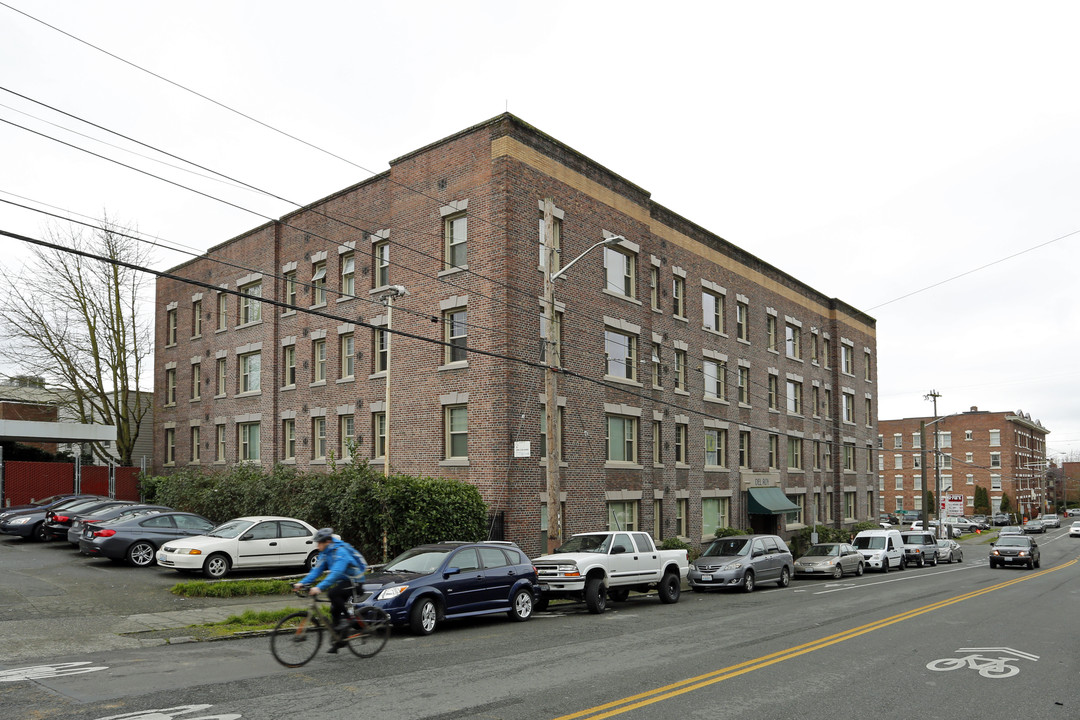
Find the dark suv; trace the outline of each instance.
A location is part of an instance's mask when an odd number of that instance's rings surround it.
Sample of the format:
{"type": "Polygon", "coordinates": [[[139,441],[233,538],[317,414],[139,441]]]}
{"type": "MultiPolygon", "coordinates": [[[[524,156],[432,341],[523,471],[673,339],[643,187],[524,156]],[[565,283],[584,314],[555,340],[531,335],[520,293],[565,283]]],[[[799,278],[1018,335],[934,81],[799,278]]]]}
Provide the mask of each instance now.
{"type": "Polygon", "coordinates": [[[363,583],[364,596],[360,605],[374,605],[388,612],[394,624],[407,624],[415,634],[431,634],[441,622],[447,619],[499,613],[506,613],[511,620],[526,621],[532,616],[537,576],[531,562],[514,543],[489,541],[480,543],[446,542],[416,547],[401,554],[377,572],[370,573],[363,583]]]}
{"type": "Polygon", "coordinates": [[[1040,568],[1040,550],[1034,538],[1022,535],[1018,536],[1011,535],[999,538],[996,543],[992,543],[992,548],[989,554],[989,564],[991,568],[1000,567],[1007,565],[1026,565],[1029,569],[1040,568]]]}

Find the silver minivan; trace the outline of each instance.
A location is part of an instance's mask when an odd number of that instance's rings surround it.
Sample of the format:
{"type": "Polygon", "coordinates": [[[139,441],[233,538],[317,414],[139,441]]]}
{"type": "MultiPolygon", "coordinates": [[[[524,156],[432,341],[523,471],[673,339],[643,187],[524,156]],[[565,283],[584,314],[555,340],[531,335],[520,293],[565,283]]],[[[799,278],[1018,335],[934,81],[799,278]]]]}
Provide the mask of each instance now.
{"type": "Polygon", "coordinates": [[[747,592],[753,591],[759,583],[774,581],[780,587],[788,587],[794,570],[793,557],[782,538],[774,535],[743,535],[718,538],[709,544],[700,557],[689,566],[688,583],[695,593],[711,588],[740,588],[747,592]]]}

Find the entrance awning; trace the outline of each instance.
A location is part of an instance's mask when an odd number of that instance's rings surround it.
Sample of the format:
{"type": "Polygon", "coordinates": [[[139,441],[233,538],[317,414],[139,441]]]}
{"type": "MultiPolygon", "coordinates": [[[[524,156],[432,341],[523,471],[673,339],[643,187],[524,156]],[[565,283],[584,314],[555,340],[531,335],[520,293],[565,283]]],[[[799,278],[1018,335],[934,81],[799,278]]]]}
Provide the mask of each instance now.
{"type": "Polygon", "coordinates": [[[780,488],[772,487],[765,488],[748,488],[749,497],[748,514],[756,514],[774,515],[800,511],[800,507],[788,500],[780,488]]]}

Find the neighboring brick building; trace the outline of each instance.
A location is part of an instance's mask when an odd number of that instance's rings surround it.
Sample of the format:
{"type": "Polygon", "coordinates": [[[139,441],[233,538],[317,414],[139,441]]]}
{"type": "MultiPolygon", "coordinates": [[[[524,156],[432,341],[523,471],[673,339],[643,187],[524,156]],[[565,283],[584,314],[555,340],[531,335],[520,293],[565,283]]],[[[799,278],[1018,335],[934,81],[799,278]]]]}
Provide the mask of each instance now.
{"type": "Polygon", "coordinates": [[[933,490],[935,485],[934,432],[939,432],[938,447],[941,454],[942,491],[965,495],[966,513],[973,513],[975,487],[980,486],[988,490],[992,512],[997,512],[1003,495],[1008,495],[1012,509],[1030,517],[1040,514],[1045,494],[1046,460],[1046,436],[1050,431],[1023,412],[989,412],[973,407],[969,411],[950,416],[925,428],[925,447],[920,447],[920,422],[931,423],[933,416],[878,421],[878,457],[879,489],[883,511],[923,511],[924,490],[933,490]]]}
{"type": "MultiPolygon", "coordinates": [[[[32,402],[19,398],[5,397],[4,392],[7,388],[0,387],[0,420],[13,420],[54,423],[58,421],[58,409],[56,405],[42,402],[32,402]]],[[[56,453],[58,448],[57,443],[35,442],[26,442],[25,444],[49,453],[56,453]]]]}
{"type": "Polygon", "coordinates": [[[543,270],[539,266],[543,199],[553,197],[564,263],[611,234],[626,238],[616,247],[587,254],[556,286],[561,366],[572,373],[560,376],[565,533],[605,528],[611,518],[662,537],[678,535],[698,542],[720,524],[788,532],[815,517],[838,524],[874,516],[877,388],[874,319],[825,295],[654,202],[644,190],[507,113],[392,161],[389,170],[208,250],[171,272],[247,294],[243,299],[163,278],[157,284],[155,471],[188,464],[287,463],[310,470],[348,452],[342,438],[354,437],[356,452],[380,467],[388,438],[394,470],[459,478],[477,485],[494,512],[504,513],[506,536],[531,551],[540,550],[546,494],[542,455],[543,370],[496,357],[462,352],[464,347],[540,363],[543,270]],[[384,431],[386,309],[376,301],[393,284],[410,293],[394,302],[393,329],[452,343],[452,348],[394,335],[390,366],[392,409],[389,433],[384,431]],[[259,296],[334,315],[334,320],[259,303],[259,296]],[[513,441],[531,440],[532,458],[513,458],[513,441]]]}

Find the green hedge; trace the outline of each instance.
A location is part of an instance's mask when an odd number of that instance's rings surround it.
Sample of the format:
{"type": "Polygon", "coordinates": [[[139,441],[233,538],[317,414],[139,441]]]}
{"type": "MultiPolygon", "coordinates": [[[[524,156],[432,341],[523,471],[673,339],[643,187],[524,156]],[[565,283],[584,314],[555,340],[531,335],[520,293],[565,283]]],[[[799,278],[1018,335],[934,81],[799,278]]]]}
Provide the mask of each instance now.
{"type": "Polygon", "coordinates": [[[279,515],[299,518],[316,527],[333,527],[340,535],[357,546],[371,562],[378,562],[416,545],[446,540],[477,541],[487,537],[487,507],[475,486],[455,480],[401,475],[386,477],[362,461],[331,467],[327,473],[302,473],[281,464],[269,471],[257,466],[238,466],[216,472],[185,468],[170,475],[144,478],[141,487],[147,502],[167,505],[182,511],[198,513],[216,522],[247,515],[279,515]]]}

